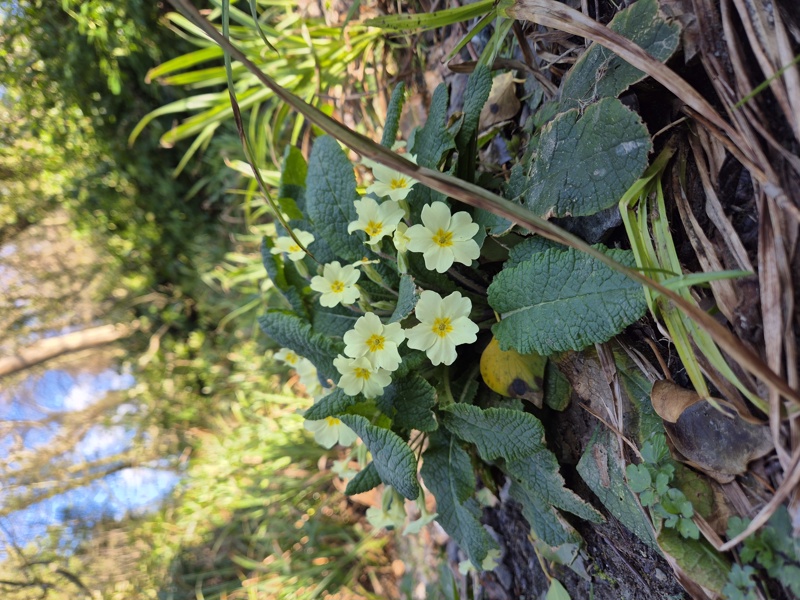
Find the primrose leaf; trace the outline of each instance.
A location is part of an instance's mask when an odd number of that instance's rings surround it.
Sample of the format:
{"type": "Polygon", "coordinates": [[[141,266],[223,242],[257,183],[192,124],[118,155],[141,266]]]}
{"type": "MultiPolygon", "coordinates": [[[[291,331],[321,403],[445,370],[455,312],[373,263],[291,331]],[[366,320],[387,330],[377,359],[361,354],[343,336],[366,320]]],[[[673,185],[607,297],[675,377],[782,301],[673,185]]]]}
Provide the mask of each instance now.
{"type": "MultiPolygon", "coordinates": [[[[553,507],[565,510],[592,522],[602,522],[602,516],[571,491],[564,487],[564,481],[558,471],[558,460],[546,446],[544,438],[544,429],[540,421],[531,414],[515,410],[492,408],[483,410],[475,406],[460,404],[454,404],[442,411],[441,419],[444,425],[451,433],[468,442],[475,444],[482,459],[486,461],[493,461],[503,457],[505,461],[505,469],[537,504],[546,507],[553,507]]],[[[553,546],[563,543],[562,539],[547,538],[548,531],[535,530],[540,539],[553,546]]]]}
{"type": "Polygon", "coordinates": [[[262,240],[261,250],[262,262],[269,277],[275,286],[290,305],[296,314],[306,316],[308,312],[303,300],[300,292],[287,275],[296,274],[296,268],[293,263],[284,263],[282,256],[271,254],[270,249],[275,246],[272,239],[266,236],[262,240]]]}
{"type": "Polygon", "coordinates": [[[684,538],[676,529],[662,528],[658,538],[658,542],[664,552],[670,555],[692,580],[715,593],[720,595],[727,582],[731,567],[729,561],[719,553],[704,539],[698,540],[684,538]]]}
{"type": "Polygon", "coordinates": [[[400,494],[409,499],[416,500],[419,495],[419,486],[417,480],[417,465],[415,456],[408,444],[390,430],[372,425],[366,418],[356,415],[340,415],[340,420],[353,430],[362,440],[373,457],[373,463],[383,483],[393,486],[400,494]]]}
{"type": "Polygon", "coordinates": [[[345,495],[354,495],[366,492],[376,487],[381,483],[381,479],[375,466],[374,462],[370,462],[364,469],[357,473],[353,479],[347,485],[345,491],[345,495]]]}
{"type": "MultiPolygon", "coordinates": [[[[501,315],[502,320],[492,328],[502,348],[512,347],[522,354],[535,352],[544,356],[567,350],[580,350],[592,344],[606,341],[640,318],[647,308],[640,284],[613,270],[596,259],[575,250],[551,249],[535,255],[514,267],[504,269],[495,278],[488,291],[488,300],[491,307],[501,315]]],[[[606,250],[607,255],[622,263],[631,266],[634,260],[629,250],[606,250]]]]}
{"type": "Polygon", "coordinates": [[[498,547],[480,523],[481,511],[478,503],[473,496],[476,485],[475,475],[468,455],[455,439],[443,432],[438,432],[430,437],[430,444],[423,456],[423,463],[421,474],[426,485],[436,499],[438,516],[436,520],[467,554],[475,567],[479,569],[490,550],[498,547]]]}
{"type": "Polygon", "coordinates": [[[337,256],[347,261],[357,261],[365,254],[362,242],[358,236],[348,234],[347,229],[349,223],[358,219],[354,203],[359,197],[357,193],[353,166],[335,139],[329,136],[323,136],[316,139],[309,159],[306,198],[306,209],[309,217],[314,223],[314,229],[337,256]]]}
{"type": "Polygon", "coordinates": [[[412,313],[418,300],[419,296],[413,277],[409,275],[405,274],[401,276],[399,286],[399,295],[395,309],[387,323],[392,323],[400,321],[404,319],[412,313]]]}
{"type": "Polygon", "coordinates": [[[648,164],[648,154],[652,148],[649,133],[639,116],[616,99],[604,99],[587,108],[581,117],[577,109],[562,112],[542,129],[530,176],[531,183],[526,199],[527,206],[539,215],[554,216],[586,216],[614,206],[635,181],[641,176],[648,164]]]}
{"type": "MultiPolygon", "coordinates": [[[[594,42],[573,66],[564,82],[561,93],[561,105],[563,109],[577,108],[601,98],[617,97],[631,85],[645,78],[646,74],[632,66],[616,54],[594,42]]],[[[657,0],[640,0],[631,6],[617,13],[607,27],[638,45],[654,58],[664,63],[677,49],[680,39],[680,26],[675,22],[669,22],[659,13],[657,0]]]]}
{"type": "Polygon", "coordinates": [[[310,420],[320,420],[330,416],[338,416],[344,414],[347,409],[365,400],[361,395],[353,396],[346,395],[341,388],[336,388],[332,392],[316,401],[304,414],[304,418],[310,420]]]}
{"type": "Polygon", "coordinates": [[[348,331],[353,328],[360,315],[344,307],[338,305],[334,307],[315,307],[312,321],[313,329],[317,332],[326,335],[341,337],[348,331]]]}
{"type": "Polygon", "coordinates": [[[447,127],[449,97],[446,85],[442,83],[435,90],[432,98],[427,120],[424,126],[415,129],[409,141],[410,152],[415,155],[418,165],[438,170],[441,163],[446,153],[455,148],[455,143],[452,135],[447,127]]]}
{"type": "Polygon", "coordinates": [[[415,372],[405,377],[394,381],[385,390],[381,400],[381,406],[390,406],[393,410],[393,423],[398,427],[406,429],[416,429],[420,431],[429,432],[439,428],[432,411],[437,397],[435,389],[423,378],[415,372]]]}
{"type": "Polygon", "coordinates": [[[343,349],[343,345],[329,337],[313,332],[311,324],[290,312],[279,310],[270,310],[258,318],[259,325],[266,335],[280,345],[294,351],[299,355],[309,359],[317,369],[319,375],[324,379],[338,380],[338,372],[333,364],[333,360],[343,349]]]}
{"type": "Polygon", "coordinates": [[[535,533],[538,539],[543,540],[548,547],[556,547],[565,544],[579,544],[583,541],[578,533],[555,508],[542,502],[540,497],[513,479],[508,490],[509,496],[521,505],[523,515],[535,533]]]}
{"type": "Polygon", "coordinates": [[[401,81],[395,88],[392,93],[388,108],[381,141],[382,146],[390,148],[394,145],[399,127],[399,124],[405,99],[405,84],[401,81]]]}
{"type": "Polygon", "coordinates": [[[490,95],[493,81],[491,71],[485,65],[479,64],[469,77],[464,95],[463,114],[463,122],[456,138],[456,143],[460,151],[464,151],[478,128],[481,111],[490,95]]]}
{"type": "Polygon", "coordinates": [[[290,219],[303,219],[302,211],[305,206],[305,189],[308,167],[301,151],[296,147],[289,145],[285,149],[278,192],[278,202],[281,208],[290,219]]]}
{"type": "Polygon", "coordinates": [[[639,506],[633,493],[638,488],[647,489],[651,482],[650,474],[643,465],[628,465],[627,469],[629,488],[626,484],[622,468],[623,462],[616,443],[607,430],[598,430],[593,435],[577,466],[578,473],[610,513],[641,540],[653,548],[657,546],[650,521],[639,506]]]}
{"type": "Polygon", "coordinates": [[[564,250],[565,247],[544,237],[537,235],[525,238],[522,242],[511,248],[508,259],[505,263],[504,267],[509,268],[520,264],[529,260],[536,254],[542,253],[550,248],[564,250]]]}

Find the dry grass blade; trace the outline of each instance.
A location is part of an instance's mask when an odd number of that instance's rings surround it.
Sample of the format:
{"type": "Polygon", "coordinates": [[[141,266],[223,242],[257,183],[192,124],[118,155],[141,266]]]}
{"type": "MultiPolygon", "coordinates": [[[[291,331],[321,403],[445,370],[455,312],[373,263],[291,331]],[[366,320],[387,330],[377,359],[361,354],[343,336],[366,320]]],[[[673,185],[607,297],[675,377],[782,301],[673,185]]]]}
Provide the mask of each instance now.
{"type": "Polygon", "coordinates": [[[188,0],[169,0],[173,5],[191,18],[216,43],[237,60],[280,98],[323,130],[367,158],[410,176],[431,188],[472,206],[482,208],[527,228],[547,238],[576,249],[600,261],[610,267],[666,297],[695,321],[734,359],[763,381],[771,388],[800,407],[800,393],[788,385],[786,381],[767,366],[756,353],[741,343],[734,334],[696,306],[687,302],[673,291],[634,270],[627,268],[574,235],[563,230],[521,206],[511,202],[476,185],[468,183],[446,174],[419,166],[350,129],[288,92],[267,76],[240,51],[221,35],[197,10],[188,0]]]}

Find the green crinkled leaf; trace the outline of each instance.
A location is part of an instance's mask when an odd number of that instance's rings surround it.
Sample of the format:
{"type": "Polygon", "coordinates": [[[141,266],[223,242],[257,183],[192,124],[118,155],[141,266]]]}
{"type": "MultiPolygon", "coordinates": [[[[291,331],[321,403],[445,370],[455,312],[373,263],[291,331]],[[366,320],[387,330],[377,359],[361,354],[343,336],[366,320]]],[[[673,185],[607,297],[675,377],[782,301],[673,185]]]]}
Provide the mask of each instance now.
{"type": "Polygon", "coordinates": [[[401,81],[395,88],[392,93],[388,108],[381,141],[382,146],[390,148],[394,145],[399,127],[399,124],[405,99],[405,84],[401,81]]]}
{"type": "Polygon", "coordinates": [[[366,418],[355,415],[340,415],[340,420],[353,430],[362,440],[372,455],[374,465],[383,483],[393,486],[400,494],[409,499],[416,500],[419,495],[419,486],[417,480],[417,465],[415,457],[409,445],[390,430],[374,426],[366,418]]]}
{"type": "Polygon", "coordinates": [[[442,83],[435,90],[432,98],[427,120],[424,126],[414,130],[409,141],[410,153],[416,156],[417,164],[426,167],[438,170],[444,156],[449,151],[455,148],[455,143],[452,135],[447,128],[449,97],[446,85],[442,83]]]}
{"type": "Polygon", "coordinates": [[[561,514],[550,505],[541,502],[541,499],[526,487],[513,480],[508,490],[509,496],[521,505],[523,515],[536,535],[538,539],[542,540],[549,546],[557,546],[569,543],[579,543],[583,540],[578,533],[564,518],[561,514]]]}
{"type": "Polygon", "coordinates": [[[675,529],[663,528],[658,536],[658,542],[663,551],[673,557],[677,563],[686,573],[691,580],[716,593],[720,594],[727,581],[731,566],[728,560],[719,553],[704,539],[697,540],[684,538],[675,529]]]}
{"type": "Polygon", "coordinates": [[[456,144],[460,151],[464,151],[478,130],[481,111],[490,94],[493,82],[490,69],[480,63],[469,77],[464,95],[463,112],[463,121],[456,138],[456,144]]]}
{"type": "Polygon", "coordinates": [[[353,479],[347,485],[345,491],[345,495],[355,495],[369,491],[381,484],[381,479],[374,464],[371,461],[364,469],[357,473],[353,479]]]}
{"type": "Polygon", "coordinates": [[[439,426],[431,409],[435,406],[437,395],[435,389],[427,381],[417,374],[413,373],[403,378],[398,378],[384,390],[384,395],[380,398],[381,404],[391,406],[393,412],[392,416],[394,424],[398,427],[406,429],[415,429],[426,432],[434,431],[439,426]]]}
{"type": "Polygon", "coordinates": [[[394,373],[393,378],[398,379],[405,377],[409,373],[413,372],[426,363],[427,357],[425,353],[421,351],[408,349],[407,346],[403,346],[400,351],[402,360],[401,364],[394,373]]]}
{"type": "Polygon", "coordinates": [[[530,259],[535,255],[552,248],[557,249],[565,249],[565,247],[542,236],[535,235],[526,238],[510,250],[508,260],[504,263],[504,268],[509,268],[520,264],[530,259]]]}
{"type": "MultiPolygon", "coordinates": [[[[640,285],[597,260],[573,249],[552,249],[533,255],[530,259],[514,267],[504,269],[495,278],[488,290],[488,300],[493,309],[501,314],[502,320],[491,328],[503,349],[513,348],[522,354],[533,352],[543,355],[569,350],[580,350],[592,344],[606,341],[640,318],[645,313],[646,304],[640,285]]],[[[626,265],[634,266],[631,251],[618,250],[606,250],[607,255],[626,265]]]]}
{"type": "Polygon", "coordinates": [[[638,115],[626,107],[618,99],[604,99],[587,108],[581,117],[577,109],[561,113],[542,129],[535,160],[530,173],[531,184],[526,199],[527,206],[537,214],[551,216],[586,216],[614,206],[635,181],[641,176],[648,164],[648,154],[652,148],[649,133],[638,115]]]}
{"type": "MultiPolygon", "coordinates": [[[[574,65],[562,86],[561,103],[563,109],[578,108],[601,98],[617,97],[630,86],[645,78],[646,74],[632,66],[616,54],[597,43],[593,43],[574,65]]],[[[680,41],[680,27],[676,21],[669,22],[658,12],[658,4],[656,0],[639,0],[631,6],[617,13],[608,26],[613,30],[642,48],[651,56],[664,63],[676,50],[680,41]]]]}
{"type": "Polygon", "coordinates": [[[430,437],[430,444],[423,456],[423,462],[421,473],[426,486],[436,498],[438,516],[436,520],[467,554],[475,567],[479,569],[489,550],[496,548],[496,544],[480,523],[481,509],[473,496],[476,486],[475,475],[468,455],[455,439],[443,432],[438,432],[430,437]]]}
{"type": "MultiPolygon", "coordinates": [[[[626,483],[618,445],[607,430],[598,430],[594,434],[578,464],[577,469],[579,474],[609,512],[642,541],[653,548],[658,548],[649,518],[643,512],[633,493],[626,483]]],[[[649,472],[646,477],[649,481],[649,472]]]]}
{"type": "Polygon", "coordinates": [[[553,360],[548,360],[545,370],[544,385],[544,403],[550,408],[559,412],[565,410],[569,404],[571,398],[572,390],[571,384],[565,375],[561,372],[556,364],[553,360]]]}
{"type": "Polygon", "coordinates": [[[305,188],[308,168],[304,157],[299,149],[293,146],[287,146],[284,152],[280,182],[278,190],[278,202],[289,219],[303,219],[302,211],[305,206],[305,188]]]}
{"type": "Polygon", "coordinates": [[[356,190],[356,183],[352,165],[336,140],[328,136],[322,136],[315,141],[309,160],[306,195],[306,211],[313,222],[315,231],[338,257],[350,262],[358,260],[365,254],[361,239],[356,235],[350,235],[347,231],[348,224],[358,218],[354,203],[359,197],[356,190]]]}
{"type": "MultiPolygon", "coordinates": [[[[533,414],[506,409],[492,408],[483,410],[475,406],[460,404],[453,404],[441,412],[441,421],[447,429],[460,438],[475,445],[482,459],[488,461],[504,458],[506,471],[533,497],[544,506],[553,506],[594,522],[602,522],[602,516],[570,490],[564,487],[564,481],[559,472],[558,460],[545,445],[543,425],[533,414]]],[[[564,542],[543,538],[547,531],[535,531],[543,540],[554,546],[564,542]]]]}
{"type": "Polygon", "coordinates": [[[324,379],[338,380],[338,372],[333,364],[333,360],[343,349],[343,345],[328,337],[313,332],[310,323],[290,312],[279,310],[271,310],[258,318],[259,324],[264,333],[281,346],[291,349],[299,355],[308,358],[316,367],[319,375],[324,379]]]}
{"type": "Polygon", "coordinates": [[[412,313],[415,307],[419,297],[418,291],[414,282],[414,278],[407,274],[401,275],[399,286],[399,295],[395,309],[387,323],[392,323],[400,321],[404,319],[412,313]]]}
{"type": "Polygon", "coordinates": [[[320,420],[330,416],[338,416],[343,414],[351,407],[365,400],[361,395],[353,396],[346,395],[341,388],[336,388],[329,394],[316,401],[304,414],[304,418],[310,420],[320,420]]]}
{"type": "Polygon", "coordinates": [[[354,327],[355,323],[360,315],[342,306],[338,305],[334,307],[315,307],[312,323],[313,329],[320,334],[341,337],[348,331],[354,327]]]}

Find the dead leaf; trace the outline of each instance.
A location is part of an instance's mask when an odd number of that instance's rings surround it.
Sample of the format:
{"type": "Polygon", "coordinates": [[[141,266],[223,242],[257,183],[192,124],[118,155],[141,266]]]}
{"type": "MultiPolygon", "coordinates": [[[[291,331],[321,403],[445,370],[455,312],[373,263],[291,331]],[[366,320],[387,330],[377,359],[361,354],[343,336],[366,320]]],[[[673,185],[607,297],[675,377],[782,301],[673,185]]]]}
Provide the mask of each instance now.
{"type": "Polygon", "coordinates": [[[481,112],[479,124],[481,132],[496,124],[514,117],[520,109],[521,104],[517,96],[515,81],[513,72],[507,72],[494,78],[491,91],[487,102],[481,112]]]}
{"type": "Polygon", "coordinates": [[[659,381],[654,384],[651,396],[654,409],[664,420],[665,429],[675,449],[680,455],[679,459],[700,470],[721,483],[731,482],[736,475],[746,472],[748,463],[769,453],[774,447],[768,427],[747,422],[733,410],[722,405],[720,411],[701,398],[696,392],[682,388],[671,382],[659,381]]]}

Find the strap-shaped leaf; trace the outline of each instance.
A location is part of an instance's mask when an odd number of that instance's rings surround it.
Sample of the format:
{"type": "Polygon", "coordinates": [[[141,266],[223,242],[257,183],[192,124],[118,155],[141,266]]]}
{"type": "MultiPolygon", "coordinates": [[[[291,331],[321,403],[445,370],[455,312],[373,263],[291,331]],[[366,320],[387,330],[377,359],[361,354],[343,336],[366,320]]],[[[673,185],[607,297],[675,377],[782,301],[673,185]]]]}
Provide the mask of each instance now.
{"type": "Polygon", "coordinates": [[[476,483],[474,472],[468,455],[453,437],[443,432],[438,432],[430,437],[430,444],[423,456],[423,463],[421,474],[426,485],[436,498],[438,516],[436,520],[467,554],[475,567],[479,569],[489,550],[497,547],[480,522],[481,510],[473,495],[475,491],[476,483]]]}
{"type": "Polygon", "coordinates": [[[437,170],[445,154],[455,148],[455,143],[452,135],[447,128],[449,95],[445,84],[440,84],[435,90],[432,98],[428,116],[425,125],[415,130],[409,143],[411,153],[416,156],[417,164],[437,170]]]}
{"type": "Polygon", "coordinates": [[[405,319],[414,309],[418,300],[419,296],[413,277],[409,275],[405,274],[401,276],[399,286],[399,295],[397,301],[396,307],[388,321],[390,324],[405,319]]]}
{"type": "Polygon", "coordinates": [[[477,133],[481,111],[490,94],[493,82],[490,69],[480,63],[469,77],[464,95],[463,114],[463,122],[459,131],[456,136],[456,143],[460,152],[465,150],[472,137],[477,133]]]}
{"type": "MultiPolygon", "coordinates": [[[[528,413],[513,410],[494,408],[483,410],[475,406],[460,404],[453,404],[443,411],[441,417],[443,425],[456,436],[475,445],[482,459],[488,461],[504,459],[506,472],[512,476],[530,498],[544,507],[553,507],[568,511],[592,522],[602,522],[602,516],[570,490],[566,488],[555,456],[545,445],[543,426],[537,418],[528,413]]],[[[555,535],[560,521],[557,515],[543,510],[537,512],[538,528],[535,533],[547,543],[554,546],[564,543],[564,534],[555,535]]],[[[537,527],[537,523],[531,522],[531,527],[537,527]]]]}
{"type": "MultiPolygon", "coordinates": [[[[503,349],[512,347],[522,354],[533,352],[544,355],[567,350],[580,350],[592,344],[606,341],[640,318],[647,310],[641,286],[592,257],[572,249],[551,249],[533,255],[527,260],[514,267],[505,269],[496,276],[488,291],[489,305],[502,316],[501,322],[493,326],[493,331],[503,349]]],[[[634,265],[630,251],[607,250],[607,255],[627,265],[634,265]]]]}
{"type": "Polygon", "coordinates": [[[369,491],[381,484],[381,479],[375,466],[374,462],[371,462],[361,471],[357,473],[353,479],[347,485],[345,491],[345,495],[354,495],[369,491]]]}
{"type": "Polygon", "coordinates": [[[300,291],[293,285],[292,272],[296,273],[296,269],[293,264],[288,264],[284,263],[282,257],[271,254],[270,249],[275,246],[272,239],[265,236],[262,241],[261,250],[262,262],[269,277],[275,286],[298,315],[307,316],[308,312],[303,300],[300,291]]]}
{"type": "Polygon", "coordinates": [[[362,395],[352,396],[346,395],[341,388],[336,388],[329,394],[318,400],[304,413],[304,417],[309,420],[320,420],[330,416],[338,416],[344,414],[348,408],[364,401],[362,395]]]}
{"type": "Polygon", "coordinates": [[[394,424],[398,427],[428,432],[435,430],[438,426],[433,414],[432,409],[436,402],[436,391],[425,379],[415,373],[413,373],[405,377],[397,379],[385,389],[381,402],[382,406],[390,406],[393,412],[392,416],[394,424]]]}
{"type": "Polygon", "coordinates": [[[383,132],[381,142],[383,146],[390,148],[394,145],[399,127],[399,124],[405,99],[405,84],[401,81],[395,88],[392,93],[388,108],[383,132]]]}
{"type": "Polygon", "coordinates": [[[555,119],[543,127],[530,175],[530,185],[525,205],[538,215],[564,216],[586,216],[616,205],[620,198],[642,174],[648,165],[648,154],[652,148],[650,136],[640,117],[615,98],[607,98],[589,106],[582,114],[576,109],[560,113],[555,119]]]}
{"type": "Polygon", "coordinates": [[[536,532],[537,537],[553,548],[564,544],[581,542],[581,536],[553,506],[542,502],[540,498],[526,487],[513,480],[508,490],[509,496],[521,505],[523,515],[530,525],[532,530],[536,532]]]}
{"type": "Polygon", "coordinates": [[[360,315],[344,307],[338,305],[332,308],[316,306],[314,312],[312,322],[313,330],[321,334],[333,336],[341,338],[346,332],[353,328],[360,315]]]}
{"type": "Polygon", "coordinates": [[[358,198],[353,166],[335,139],[328,136],[322,136],[315,141],[309,160],[306,196],[306,210],[314,225],[314,229],[326,242],[335,255],[347,261],[358,261],[364,254],[363,244],[360,238],[347,232],[348,224],[358,218],[354,203],[358,198]]]}
{"type": "Polygon", "coordinates": [[[333,360],[342,350],[343,345],[331,338],[313,332],[310,323],[290,312],[279,310],[271,310],[257,319],[262,330],[279,345],[290,349],[311,361],[317,369],[319,375],[324,379],[332,379],[336,381],[339,377],[337,369],[333,366],[333,360]]]}
{"type": "Polygon", "coordinates": [[[290,219],[298,219],[303,218],[302,210],[305,206],[305,189],[308,167],[301,151],[293,146],[287,146],[284,152],[278,195],[278,201],[281,207],[290,219]]]}
{"type": "Polygon", "coordinates": [[[393,486],[400,494],[409,499],[416,500],[419,494],[419,486],[417,480],[417,466],[415,457],[409,445],[390,430],[381,428],[373,425],[364,417],[356,415],[340,415],[340,420],[353,430],[362,440],[372,455],[374,465],[383,483],[393,486]]]}

